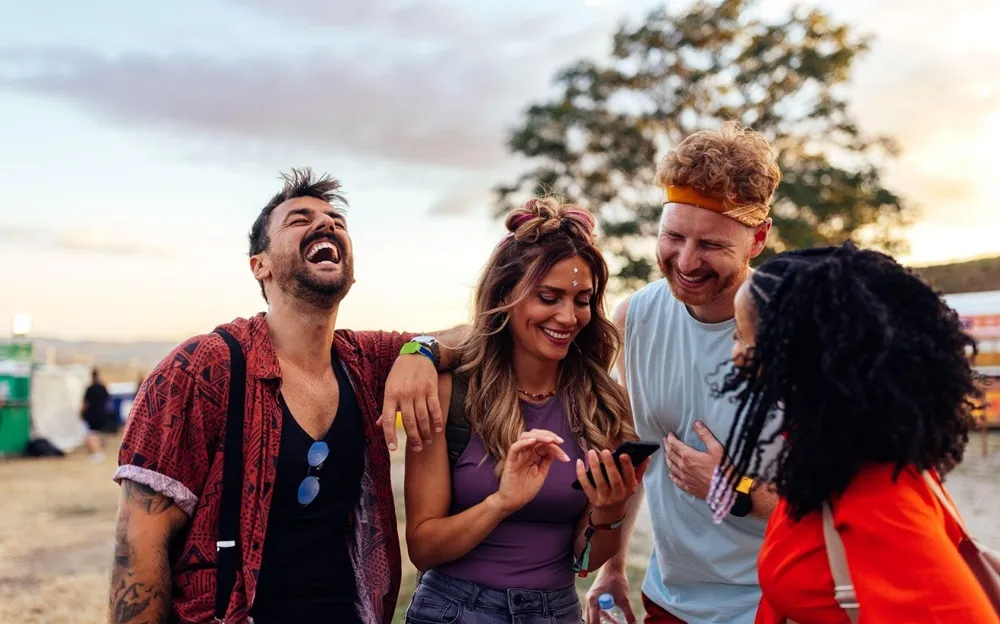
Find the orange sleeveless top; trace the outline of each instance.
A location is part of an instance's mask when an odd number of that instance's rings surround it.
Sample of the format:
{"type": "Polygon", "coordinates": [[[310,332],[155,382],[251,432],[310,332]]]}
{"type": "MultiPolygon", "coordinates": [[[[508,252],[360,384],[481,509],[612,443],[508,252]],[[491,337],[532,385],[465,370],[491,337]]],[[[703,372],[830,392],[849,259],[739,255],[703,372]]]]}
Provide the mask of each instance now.
{"type": "MultiPolygon", "coordinates": [[[[860,624],[1000,624],[986,596],[956,548],[963,536],[958,525],[949,517],[916,469],[905,469],[893,483],[891,465],[877,465],[864,470],[855,477],[833,508],[834,518],[844,546],[860,609],[860,624]]],[[[762,596],[755,624],[784,624],[786,617],[802,624],[850,624],[847,616],[834,600],[833,583],[825,549],[820,512],[811,513],[797,523],[788,517],[786,504],[782,499],[771,516],[757,564],[762,596]]]]}

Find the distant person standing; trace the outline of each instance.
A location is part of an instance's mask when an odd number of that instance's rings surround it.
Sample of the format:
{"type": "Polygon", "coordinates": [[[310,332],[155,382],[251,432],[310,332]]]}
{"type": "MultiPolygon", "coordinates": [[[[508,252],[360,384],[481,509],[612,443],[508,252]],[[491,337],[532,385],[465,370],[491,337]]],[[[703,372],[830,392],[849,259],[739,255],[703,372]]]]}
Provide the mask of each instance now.
{"type": "Polygon", "coordinates": [[[110,396],[108,391],[100,378],[99,372],[95,367],[92,371],[92,382],[85,392],[81,412],[83,420],[86,424],[88,430],[86,442],[92,461],[96,463],[103,461],[104,457],[102,440],[99,435],[106,427],[109,414],[107,407],[110,396]]]}

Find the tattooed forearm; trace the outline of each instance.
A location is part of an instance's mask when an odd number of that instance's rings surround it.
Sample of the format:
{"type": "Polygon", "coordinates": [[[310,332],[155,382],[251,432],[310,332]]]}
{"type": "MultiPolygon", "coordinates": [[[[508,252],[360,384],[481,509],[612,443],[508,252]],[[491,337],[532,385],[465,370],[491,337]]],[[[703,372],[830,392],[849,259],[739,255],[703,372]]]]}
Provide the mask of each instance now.
{"type": "Polygon", "coordinates": [[[174,501],[170,498],[162,495],[146,485],[128,480],[122,481],[123,502],[131,505],[135,505],[149,514],[161,514],[174,506],[174,501]]]}
{"type": "Polygon", "coordinates": [[[167,624],[170,616],[169,595],[165,594],[160,588],[147,586],[145,583],[133,581],[133,574],[129,574],[127,579],[118,579],[118,584],[112,586],[111,607],[111,623],[116,624],[167,624]]]}
{"type": "Polygon", "coordinates": [[[170,499],[141,484],[124,479],[122,483],[121,501],[116,529],[115,549],[109,596],[109,615],[111,624],[160,624],[170,621],[172,581],[168,553],[170,538],[184,523],[186,516],[170,499]]]}
{"type": "Polygon", "coordinates": [[[111,590],[109,607],[112,624],[158,624],[169,622],[171,581],[166,552],[160,548],[154,548],[138,553],[129,541],[126,518],[124,523],[120,523],[115,549],[115,559],[111,580],[111,590]]]}
{"type": "MultiPolygon", "coordinates": [[[[134,551],[127,540],[127,535],[119,528],[116,535],[115,554],[115,570],[120,568],[127,570],[131,568],[133,555],[134,551]]],[[[124,524],[119,522],[119,525],[124,524]]]]}

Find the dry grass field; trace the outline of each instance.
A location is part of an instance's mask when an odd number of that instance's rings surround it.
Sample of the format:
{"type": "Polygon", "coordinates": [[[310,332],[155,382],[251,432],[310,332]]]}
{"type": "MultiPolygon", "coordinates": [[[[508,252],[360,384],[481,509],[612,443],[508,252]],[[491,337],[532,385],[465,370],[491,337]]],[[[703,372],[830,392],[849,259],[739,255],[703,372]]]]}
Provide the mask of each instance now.
{"type": "MultiPolygon", "coordinates": [[[[82,451],[59,459],[21,459],[0,461],[0,622],[14,624],[98,624],[106,621],[106,584],[112,556],[113,526],[117,502],[117,487],[110,479],[115,467],[115,440],[108,440],[108,455],[102,464],[91,464],[82,451]]],[[[970,443],[966,461],[951,477],[948,484],[974,532],[988,545],[1000,548],[1000,487],[1000,434],[994,432],[990,441],[992,449],[989,458],[981,458],[978,438],[970,443]]],[[[648,516],[642,518],[629,560],[633,591],[637,593],[649,551],[648,516]]],[[[400,623],[416,580],[412,566],[406,564],[396,620],[400,623]]],[[[396,453],[393,475],[398,509],[402,521],[402,453],[396,453]]],[[[587,584],[580,582],[581,593],[587,584]]]]}

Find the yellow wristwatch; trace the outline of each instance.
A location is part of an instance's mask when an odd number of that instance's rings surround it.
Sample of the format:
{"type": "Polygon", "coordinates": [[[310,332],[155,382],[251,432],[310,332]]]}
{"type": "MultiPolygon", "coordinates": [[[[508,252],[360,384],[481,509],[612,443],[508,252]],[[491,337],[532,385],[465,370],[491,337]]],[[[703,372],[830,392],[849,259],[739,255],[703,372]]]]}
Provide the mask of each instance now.
{"type": "Polygon", "coordinates": [[[744,517],[750,514],[752,510],[752,499],[749,493],[755,480],[744,476],[740,480],[736,488],[736,499],[730,512],[731,515],[738,517],[744,517]]]}

